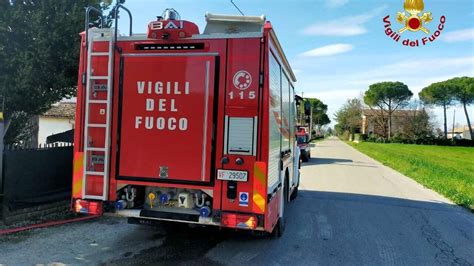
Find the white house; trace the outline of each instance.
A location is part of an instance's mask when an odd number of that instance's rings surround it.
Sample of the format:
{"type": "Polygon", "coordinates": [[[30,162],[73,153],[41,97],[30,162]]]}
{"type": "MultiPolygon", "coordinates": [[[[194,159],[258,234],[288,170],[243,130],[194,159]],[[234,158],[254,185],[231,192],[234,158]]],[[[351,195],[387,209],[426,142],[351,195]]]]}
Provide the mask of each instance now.
{"type": "MultiPolygon", "coordinates": [[[[470,133],[469,128],[466,124],[463,129],[462,137],[463,139],[467,139],[471,140],[473,139],[470,133]]],[[[471,125],[471,128],[474,129],[474,125],[471,125]]]]}
{"type": "MultiPolygon", "coordinates": [[[[469,129],[467,125],[462,126],[464,127],[459,127],[454,129],[454,133],[453,131],[448,131],[447,136],[448,139],[451,139],[453,136],[454,134],[454,138],[459,139],[467,139],[471,140],[473,138],[471,138],[469,129]]],[[[470,126],[474,129],[474,125],[470,126]]]]}
{"type": "Polygon", "coordinates": [[[45,144],[47,137],[56,134],[64,132],[70,130],[74,128],[74,121],[76,104],[72,102],[60,102],[52,106],[50,110],[39,116],[38,135],[38,144],[45,144]]]}

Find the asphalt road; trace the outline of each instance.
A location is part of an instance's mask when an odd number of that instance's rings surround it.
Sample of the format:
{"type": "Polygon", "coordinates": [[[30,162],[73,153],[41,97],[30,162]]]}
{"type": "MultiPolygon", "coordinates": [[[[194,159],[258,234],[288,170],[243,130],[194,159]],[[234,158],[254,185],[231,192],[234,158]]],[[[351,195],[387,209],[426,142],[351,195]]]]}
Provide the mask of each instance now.
{"type": "Polygon", "coordinates": [[[338,140],[331,139],[317,144],[312,151],[313,158],[301,168],[302,177],[299,197],[289,206],[289,223],[284,236],[280,239],[256,237],[232,231],[220,231],[213,228],[191,228],[180,226],[150,227],[127,224],[125,220],[111,217],[104,217],[97,220],[38,230],[0,237],[0,264],[14,265],[60,263],[75,264],[138,265],[148,264],[215,265],[224,264],[239,265],[251,263],[258,265],[466,265],[474,265],[474,214],[452,204],[443,197],[360,153],[338,140]]]}

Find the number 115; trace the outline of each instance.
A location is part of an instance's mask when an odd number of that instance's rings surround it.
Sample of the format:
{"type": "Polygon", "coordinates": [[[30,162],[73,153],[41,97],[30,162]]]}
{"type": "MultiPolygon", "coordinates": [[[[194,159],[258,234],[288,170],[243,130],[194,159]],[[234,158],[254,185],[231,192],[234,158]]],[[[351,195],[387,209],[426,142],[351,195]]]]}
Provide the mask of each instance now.
{"type": "Polygon", "coordinates": [[[236,97],[238,97],[238,99],[251,99],[251,100],[256,98],[256,96],[255,91],[250,91],[247,93],[243,91],[240,91],[236,96],[233,91],[229,93],[229,95],[230,99],[234,99],[234,95],[236,97]]]}

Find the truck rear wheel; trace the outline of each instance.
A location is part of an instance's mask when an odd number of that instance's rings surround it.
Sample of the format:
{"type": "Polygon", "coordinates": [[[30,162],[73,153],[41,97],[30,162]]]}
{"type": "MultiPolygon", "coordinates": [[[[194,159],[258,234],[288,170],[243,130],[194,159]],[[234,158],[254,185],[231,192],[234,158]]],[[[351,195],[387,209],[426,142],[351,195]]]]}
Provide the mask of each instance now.
{"type": "Polygon", "coordinates": [[[295,200],[297,198],[298,194],[299,186],[299,181],[292,193],[290,197],[290,200],[295,200]]]}
{"type": "Polygon", "coordinates": [[[286,228],[287,216],[288,201],[289,191],[289,184],[287,176],[285,179],[285,184],[283,189],[282,210],[283,208],[282,215],[279,219],[276,226],[275,227],[273,232],[274,236],[278,237],[278,238],[282,237],[286,228]]]}

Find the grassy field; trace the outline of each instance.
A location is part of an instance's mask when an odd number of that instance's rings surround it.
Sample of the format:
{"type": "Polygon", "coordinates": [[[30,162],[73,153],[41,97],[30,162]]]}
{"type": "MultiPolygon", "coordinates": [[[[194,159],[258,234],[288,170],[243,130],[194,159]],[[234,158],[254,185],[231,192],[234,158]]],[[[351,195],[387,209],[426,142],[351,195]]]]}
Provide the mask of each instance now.
{"type": "Polygon", "coordinates": [[[458,204],[474,210],[474,148],[464,147],[451,147],[401,144],[384,144],[363,142],[361,143],[349,143],[358,150],[413,179],[427,187],[437,191],[458,204]]]}

